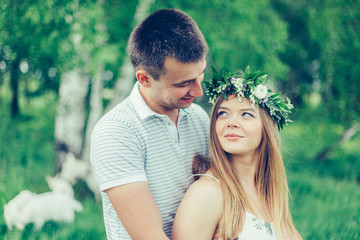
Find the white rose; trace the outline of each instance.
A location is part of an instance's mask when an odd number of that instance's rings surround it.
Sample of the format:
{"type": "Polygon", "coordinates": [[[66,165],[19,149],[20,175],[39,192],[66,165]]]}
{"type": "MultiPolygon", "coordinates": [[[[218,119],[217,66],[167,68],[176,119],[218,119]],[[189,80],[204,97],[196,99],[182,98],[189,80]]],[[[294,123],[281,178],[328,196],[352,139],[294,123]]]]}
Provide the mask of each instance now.
{"type": "Polygon", "coordinates": [[[259,84],[261,85],[256,86],[254,90],[254,92],[255,96],[259,99],[262,99],[266,97],[267,95],[267,87],[263,85],[259,84]]]}

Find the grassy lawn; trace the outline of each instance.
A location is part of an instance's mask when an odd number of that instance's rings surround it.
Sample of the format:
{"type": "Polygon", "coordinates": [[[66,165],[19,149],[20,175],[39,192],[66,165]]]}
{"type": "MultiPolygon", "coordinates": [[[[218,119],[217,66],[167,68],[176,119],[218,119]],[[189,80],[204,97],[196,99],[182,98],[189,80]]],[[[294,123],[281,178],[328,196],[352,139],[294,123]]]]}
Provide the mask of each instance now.
{"type": "Polygon", "coordinates": [[[301,235],[305,239],[331,240],[360,239],[360,227],[359,223],[360,217],[360,189],[359,184],[353,181],[345,180],[335,180],[332,178],[319,176],[310,172],[298,172],[296,173],[289,173],[289,179],[293,201],[293,216],[295,224],[301,235]]]}

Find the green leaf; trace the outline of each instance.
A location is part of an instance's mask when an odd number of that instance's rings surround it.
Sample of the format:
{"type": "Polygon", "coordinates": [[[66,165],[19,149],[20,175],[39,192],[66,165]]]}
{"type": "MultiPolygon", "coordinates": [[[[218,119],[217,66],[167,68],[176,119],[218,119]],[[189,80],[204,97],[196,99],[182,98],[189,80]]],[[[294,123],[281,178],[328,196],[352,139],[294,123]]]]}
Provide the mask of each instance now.
{"type": "Polygon", "coordinates": [[[212,76],[211,79],[212,79],[210,83],[211,84],[213,84],[214,79],[216,83],[219,79],[223,78],[222,77],[220,73],[219,73],[213,65],[211,65],[212,72],[212,76]]]}
{"type": "Polygon", "coordinates": [[[250,68],[249,64],[246,68],[245,73],[247,75],[249,75],[251,71],[250,72],[250,68]]]}

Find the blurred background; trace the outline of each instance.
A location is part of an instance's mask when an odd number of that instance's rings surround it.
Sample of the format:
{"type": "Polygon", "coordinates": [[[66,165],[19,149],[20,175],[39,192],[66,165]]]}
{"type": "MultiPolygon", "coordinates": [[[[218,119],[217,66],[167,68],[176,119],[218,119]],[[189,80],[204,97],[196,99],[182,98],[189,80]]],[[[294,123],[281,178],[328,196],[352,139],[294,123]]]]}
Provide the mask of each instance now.
{"type": "MultiPolygon", "coordinates": [[[[137,1],[113,0],[0,0],[0,221],[0,239],[106,239],[101,205],[84,177],[79,177],[74,184],[75,197],[83,206],[83,211],[76,214],[74,224],[48,222],[38,231],[30,224],[22,231],[15,229],[9,230],[5,224],[3,206],[24,189],[37,193],[49,191],[45,176],[59,173],[70,152],[80,161],[89,162],[89,136],[94,123],[112,106],[126,97],[135,81],[134,74],[126,52],[127,41],[130,33],[136,24],[152,12],[161,8],[177,8],[186,12],[197,22],[209,45],[210,50],[205,78],[210,78],[210,64],[221,70],[233,71],[250,65],[253,70],[262,69],[269,75],[279,89],[291,99],[295,107],[293,122],[281,132],[284,158],[292,197],[291,208],[295,225],[304,239],[360,239],[360,39],[360,2],[356,0],[195,0],[141,0],[137,1]]],[[[196,101],[208,111],[211,107],[205,96],[196,101]]]]}

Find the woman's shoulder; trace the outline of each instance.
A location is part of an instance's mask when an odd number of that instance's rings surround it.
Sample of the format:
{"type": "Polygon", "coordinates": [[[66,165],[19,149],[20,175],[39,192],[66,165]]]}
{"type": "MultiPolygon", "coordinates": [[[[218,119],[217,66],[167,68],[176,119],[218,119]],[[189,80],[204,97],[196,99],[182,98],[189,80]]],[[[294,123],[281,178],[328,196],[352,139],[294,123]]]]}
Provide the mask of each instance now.
{"type": "Polygon", "coordinates": [[[180,204],[175,217],[172,234],[173,239],[210,239],[215,231],[222,214],[222,197],[220,185],[218,182],[211,177],[203,175],[190,186],[180,204]]]}
{"type": "Polygon", "coordinates": [[[207,173],[201,174],[200,173],[200,178],[191,185],[188,190],[189,194],[194,195],[195,195],[199,198],[205,200],[205,199],[210,200],[215,203],[221,204],[222,202],[222,193],[219,180],[213,176],[213,174],[209,171],[205,172],[207,173]]]}

